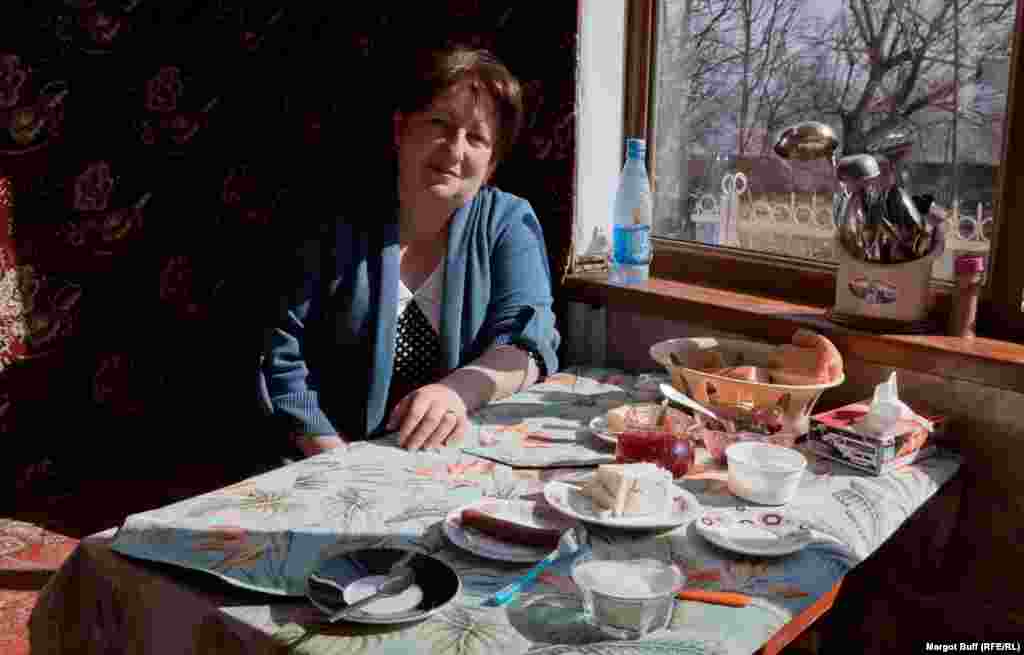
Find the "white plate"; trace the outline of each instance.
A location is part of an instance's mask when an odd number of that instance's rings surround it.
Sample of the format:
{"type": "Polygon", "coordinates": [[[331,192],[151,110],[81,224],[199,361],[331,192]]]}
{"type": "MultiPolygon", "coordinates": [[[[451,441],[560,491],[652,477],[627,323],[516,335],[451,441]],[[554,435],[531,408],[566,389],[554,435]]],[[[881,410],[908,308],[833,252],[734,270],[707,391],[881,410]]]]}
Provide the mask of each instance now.
{"type": "MultiPolygon", "coordinates": [[[[535,515],[536,501],[484,498],[451,511],[443,522],[443,532],[453,544],[480,556],[495,560],[519,563],[531,563],[539,561],[548,555],[552,549],[515,544],[503,541],[474,529],[463,526],[461,520],[461,513],[465,509],[482,505],[493,505],[488,511],[493,514],[536,526],[550,527],[555,524],[535,515]]],[[[567,524],[563,527],[567,529],[572,526],[567,524]]],[[[563,517],[558,516],[556,522],[563,517]]]]}
{"type": "Polygon", "coordinates": [[[813,540],[812,532],[803,524],[777,509],[740,507],[708,509],[694,524],[698,533],[709,541],[725,549],[743,554],[768,556],[789,554],[799,551],[813,540]]]}
{"type": "Polygon", "coordinates": [[[578,491],[580,486],[552,480],[544,486],[544,496],[549,504],[570,517],[593,524],[609,527],[628,529],[664,529],[677,527],[695,519],[702,514],[702,508],[698,500],[692,493],[673,485],[673,501],[671,509],[667,514],[659,516],[650,515],[617,517],[602,517],[594,507],[590,498],[578,491]]]}
{"type": "Polygon", "coordinates": [[[606,415],[599,415],[591,420],[589,424],[589,428],[596,437],[613,445],[617,444],[617,433],[609,432],[606,415]]]}

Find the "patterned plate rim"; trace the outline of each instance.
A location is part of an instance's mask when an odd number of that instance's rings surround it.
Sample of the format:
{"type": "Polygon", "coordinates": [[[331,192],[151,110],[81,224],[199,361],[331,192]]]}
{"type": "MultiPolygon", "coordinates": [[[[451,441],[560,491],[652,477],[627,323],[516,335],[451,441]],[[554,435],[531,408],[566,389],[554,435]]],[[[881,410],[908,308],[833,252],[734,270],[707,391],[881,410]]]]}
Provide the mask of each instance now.
{"type": "Polygon", "coordinates": [[[801,527],[786,535],[778,538],[775,546],[766,546],[765,548],[747,547],[736,543],[720,530],[706,524],[704,520],[707,515],[716,513],[728,515],[745,514],[752,517],[759,517],[769,515],[777,516],[782,520],[787,519],[787,512],[776,508],[753,508],[749,507],[737,508],[707,508],[694,523],[696,531],[711,543],[730,551],[750,555],[770,556],[791,554],[803,549],[812,541],[811,534],[809,528],[801,527]],[[794,539],[789,537],[798,534],[802,535],[806,534],[806,538],[794,539]]]}

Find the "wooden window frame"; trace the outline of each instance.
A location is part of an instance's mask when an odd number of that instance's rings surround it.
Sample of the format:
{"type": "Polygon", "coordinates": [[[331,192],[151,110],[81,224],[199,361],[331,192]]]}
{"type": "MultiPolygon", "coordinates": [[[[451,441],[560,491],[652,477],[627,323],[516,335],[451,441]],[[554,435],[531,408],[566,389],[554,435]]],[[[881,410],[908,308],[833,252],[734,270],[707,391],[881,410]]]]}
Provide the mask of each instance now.
{"type": "MultiPolygon", "coordinates": [[[[979,334],[1024,344],[1024,257],[1012,258],[1013,243],[1018,252],[1024,252],[1024,223],[1009,219],[1020,208],[1024,208],[1024,80],[1019,79],[1024,66],[1024,0],[1018,2],[1007,97],[1007,128],[1004,134],[1004,162],[999,168],[995,197],[996,231],[992,238],[991,262],[980,312],[979,334]]],[[[709,246],[696,242],[673,240],[654,237],[653,277],[712,286],[808,304],[832,306],[835,296],[836,263],[819,263],[741,249],[709,246]]],[[[657,72],[657,48],[658,0],[626,0],[624,129],[626,136],[646,137],[648,166],[653,181],[656,177],[656,126],[655,95],[657,72]]],[[[948,310],[952,284],[942,281],[932,281],[936,297],[935,318],[941,322],[948,310]]]]}

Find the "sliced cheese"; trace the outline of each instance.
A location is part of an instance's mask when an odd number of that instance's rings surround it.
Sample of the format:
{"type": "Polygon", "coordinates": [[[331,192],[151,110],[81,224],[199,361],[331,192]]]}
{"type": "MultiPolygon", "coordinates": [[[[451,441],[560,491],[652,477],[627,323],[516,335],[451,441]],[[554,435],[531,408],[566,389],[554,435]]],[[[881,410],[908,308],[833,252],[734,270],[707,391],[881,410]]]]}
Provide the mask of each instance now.
{"type": "Polygon", "coordinates": [[[672,478],[670,472],[648,463],[637,463],[620,465],[601,465],[594,477],[610,498],[611,502],[605,506],[610,508],[612,515],[617,517],[635,515],[661,514],[668,510],[671,499],[670,487],[672,478]]]}
{"type": "Polygon", "coordinates": [[[611,510],[615,504],[615,499],[603,485],[597,476],[593,476],[584,483],[579,492],[591,498],[595,506],[602,510],[611,510]]]}

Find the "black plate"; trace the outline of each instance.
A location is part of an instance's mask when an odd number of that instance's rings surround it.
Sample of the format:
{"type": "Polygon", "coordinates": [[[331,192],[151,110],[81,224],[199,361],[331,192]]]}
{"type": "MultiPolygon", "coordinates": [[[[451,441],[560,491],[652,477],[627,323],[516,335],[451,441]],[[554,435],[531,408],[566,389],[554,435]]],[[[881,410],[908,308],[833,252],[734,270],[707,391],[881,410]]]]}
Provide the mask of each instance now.
{"type": "Polygon", "coordinates": [[[360,548],[334,554],[317,565],[307,580],[307,596],[316,607],[325,613],[332,614],[348,606],[342,594],[348,585],[366,576],[384,575],[390,572],[393,566],[406,556],[411,555],[406,565],[413,569],[416,583],[423,591],[423,598],[414,609],[392,614],[372,614],[358,610],[344,620],[362,623],[387,624],[417,621],[434,614],[456,598],[461,590],[461,582],[456,572],[447,564],[432,556],[400,548],[360,548]]]}

